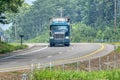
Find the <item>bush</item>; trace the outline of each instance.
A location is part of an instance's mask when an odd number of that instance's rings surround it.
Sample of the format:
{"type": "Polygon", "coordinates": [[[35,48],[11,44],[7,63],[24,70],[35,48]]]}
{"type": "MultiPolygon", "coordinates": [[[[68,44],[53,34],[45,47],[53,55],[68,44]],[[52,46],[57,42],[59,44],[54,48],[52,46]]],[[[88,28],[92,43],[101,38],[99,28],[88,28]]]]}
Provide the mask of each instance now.
{"type": "Polygon", "coordinates": [[[120,46],[118,46],[116,50],[116,53],[120,53],[120,46]]]}

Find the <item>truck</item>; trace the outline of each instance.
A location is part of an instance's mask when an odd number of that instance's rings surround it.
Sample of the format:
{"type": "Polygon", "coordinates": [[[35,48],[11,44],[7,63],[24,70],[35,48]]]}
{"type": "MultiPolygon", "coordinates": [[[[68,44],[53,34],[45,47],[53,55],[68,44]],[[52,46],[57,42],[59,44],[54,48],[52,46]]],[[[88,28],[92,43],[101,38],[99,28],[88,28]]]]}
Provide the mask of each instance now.
{"type": "Polygon", "coordinates": [[[68,18],[51,18],[50,21],[50,29],[49,27],[50,31],[50,35],[49,40],[50,47],[52,47],[56,45],[57,44],[61,44],[66,46],[70,46],[70,19],[68,18]]]}

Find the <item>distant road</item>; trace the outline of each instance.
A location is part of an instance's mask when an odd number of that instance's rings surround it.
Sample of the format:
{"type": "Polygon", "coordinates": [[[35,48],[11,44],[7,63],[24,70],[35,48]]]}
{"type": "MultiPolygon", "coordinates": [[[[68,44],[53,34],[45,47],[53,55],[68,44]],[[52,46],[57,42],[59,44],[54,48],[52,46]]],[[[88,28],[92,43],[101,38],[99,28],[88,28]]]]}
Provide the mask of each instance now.
{"type": "Polygon", "coordinates": [[[25,50],[20,51],[16,51],[12,53],[9,53],[5,55],[0,56],[0,72],[11,71],[25,69],[31,68],[30,67],[31,64],[35,64],[39,63],[41,64],[50,63],[50,62],[55,65],[57,65],[65,63],[69,63],[82,60],[86,60],[90,58],[93,58],[107,55],[108,54],[114,50],[114,46],[109,44],[90,43],[74,43],[70,45],[72,46],[68,47],[60,46],[52,47],[48,47],[48,44],[42,44],[39,43],[35,44],[29,44],[30,48],[25,50]]]}

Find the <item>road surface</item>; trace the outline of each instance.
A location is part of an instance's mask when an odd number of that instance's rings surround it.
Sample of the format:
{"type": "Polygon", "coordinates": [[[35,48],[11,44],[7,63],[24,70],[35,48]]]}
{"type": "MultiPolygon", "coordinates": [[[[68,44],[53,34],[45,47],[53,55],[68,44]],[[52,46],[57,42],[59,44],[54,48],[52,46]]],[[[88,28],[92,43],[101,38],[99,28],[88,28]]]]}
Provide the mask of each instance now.
{"type": "Polygon", "coordinates": [[[0,72],[11,71],[25,69],[30,68],[30,65],[33,64],[37,64],[39,63],[43,65],[49,63],[47,64],[52,63],[53,65],[57,65],[65,63],[69,63],[82,60],[86,60],[90,58],[94,58],[107,55],[108,54],[114,50],[114,46],[109,44],[92,43],[74,43],[69,47],[60,46],[52,47],[48,47],[48,45],[46,44],[37,44],[31,45],[33,46],[25,50],[19,51],[14,52],[6,54],[7,55],[1,55],[0,58],[0,72]]]}

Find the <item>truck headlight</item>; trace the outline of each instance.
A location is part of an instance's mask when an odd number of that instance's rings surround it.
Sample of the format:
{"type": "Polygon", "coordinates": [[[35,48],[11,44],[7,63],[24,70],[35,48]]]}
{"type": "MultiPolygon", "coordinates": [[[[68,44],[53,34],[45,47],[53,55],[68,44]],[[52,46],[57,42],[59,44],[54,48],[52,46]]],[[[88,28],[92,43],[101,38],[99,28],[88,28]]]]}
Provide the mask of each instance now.
{"type": "Polygon", "coordinates": [[[64,38],[69,39],[69,37],[67,36],[64,38]]]}
{"type": "Polygon", "coordinates": [[[53,39],[53,36],[51,36],[50,39],[53,39]]]}

